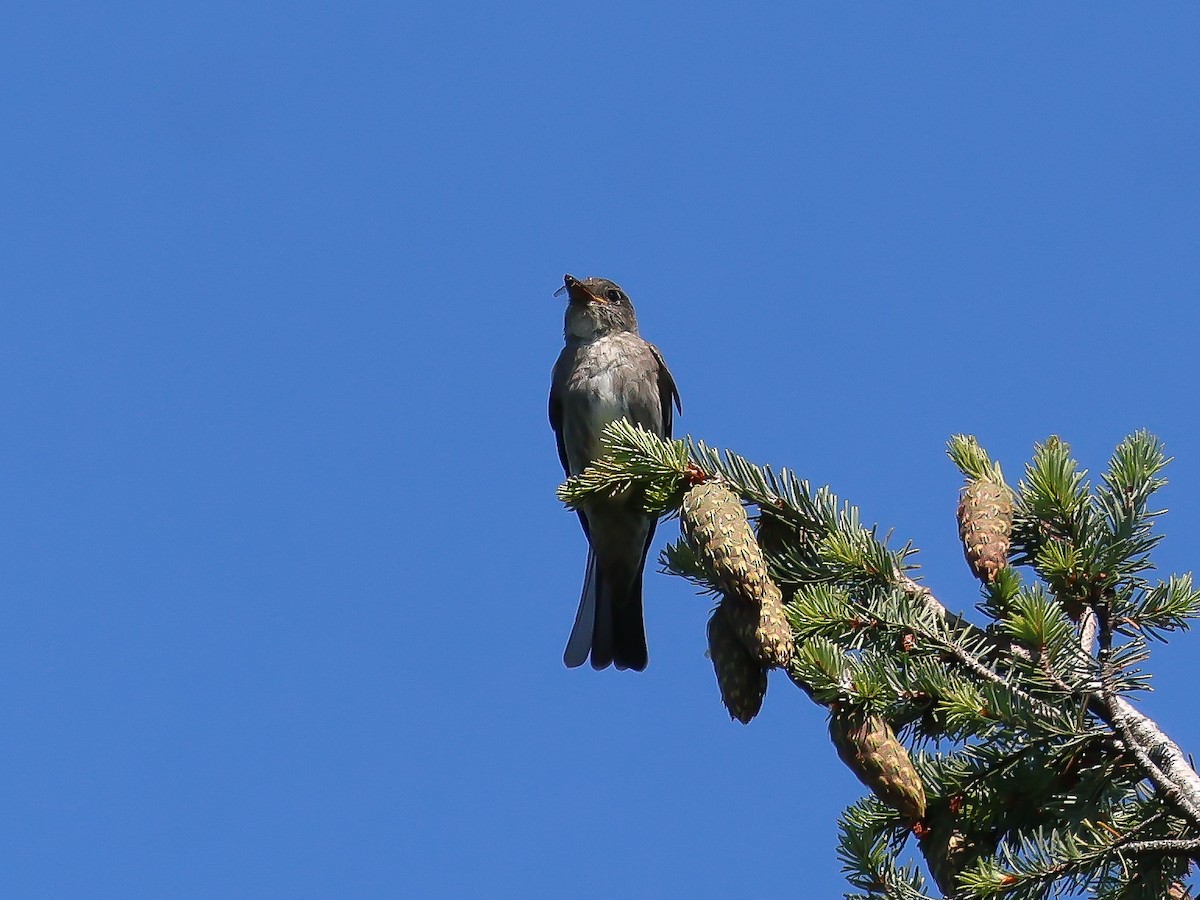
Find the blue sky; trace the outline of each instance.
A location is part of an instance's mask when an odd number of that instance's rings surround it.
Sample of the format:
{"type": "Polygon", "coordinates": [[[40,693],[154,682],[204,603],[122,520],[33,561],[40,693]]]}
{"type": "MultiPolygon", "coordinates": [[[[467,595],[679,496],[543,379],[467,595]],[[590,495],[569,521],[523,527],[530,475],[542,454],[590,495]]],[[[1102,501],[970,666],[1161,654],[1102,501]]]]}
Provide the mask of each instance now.
{"type": "MultiPolygon", "coordinates": [[[[1200,430],[1196,418],[1200,264],[1200,12],[1192,5],[761,4],[216,4],[34,4],[0,16],[0,398],[4,415],[0,659],[3,882],[12,896],[723,896],[753,880],[761,894],[840,896],[834,817],[861,789],[828,747],[822,711],[781,681],[749,728],[728,721],[703,650],[708,603],[679,580],[647,575],[650,668],[643,675],[561,668],[586,554],[577,522],[553,497],[560,472],[544,409],[550,367],[561,343],[561,274],[610,276],[633,296],[645,334],[665,352],[684,398],[678,429],[827,484],[922,551],[926,583],[957,609],[977,601],[953,528],[958,477],[942,450],[950,433],[975,432],[1015,479],[1034,442],[1058,432],[1094,471],[1126,432],[1148,426],[1175,456],[1160,565],[1178,571],[1200,564],[1200,430]]],[[[1144,703],[1187,750],[1200,751],[1192,634],[1155,653],[1158,692],[1144,703]]]]}

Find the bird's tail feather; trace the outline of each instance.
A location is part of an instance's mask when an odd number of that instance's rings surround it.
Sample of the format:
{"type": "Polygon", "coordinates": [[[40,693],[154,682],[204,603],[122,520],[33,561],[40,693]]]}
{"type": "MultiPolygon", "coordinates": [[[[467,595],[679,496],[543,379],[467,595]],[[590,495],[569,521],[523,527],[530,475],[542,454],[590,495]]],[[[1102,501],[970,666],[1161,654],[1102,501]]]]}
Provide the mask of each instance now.
{"type": "Polygon", "coordinates": [[[575,621],[563,657],[566,666],[572,668],[582,665],[587,659],[591,650],[596,616],[597,578],[597,569],[594,554],[589,551],[583,588],[575,621]]]}
{"type": "Polygon", "coordinates": [[[568,667],[578,667],[590,658],[592,667],[599,670],[615,664],[618,669],[644,670],[647,663],[647,649],[643,613],[640,570],[621,596],[616,596],[619,590],[600,571],[594,555],[589,552],[586,574],[576,618],[563,658],[568,667]]]}
{"type": "Polygon", "coordinates": [[[614,660],[614,607],[610,581],[597,564],[594,578],[595,594],[595,616],[591,644],[591,664],[594,669],[601,670],[612,664],[614,660]]]}
{"type": "MultiPolygon", "coordinates": [[[[608,606],[611,611],[611,626],[613,641],[610,657],[618,669],[632,669],[639,672],[646,668],[648,657],[643,611],[641,570],[640,570],[623,598],[610,597],[608,606]]],[[[594,641],[592,658],[593,666],[597,665],[596,650],[594,641]]]]}

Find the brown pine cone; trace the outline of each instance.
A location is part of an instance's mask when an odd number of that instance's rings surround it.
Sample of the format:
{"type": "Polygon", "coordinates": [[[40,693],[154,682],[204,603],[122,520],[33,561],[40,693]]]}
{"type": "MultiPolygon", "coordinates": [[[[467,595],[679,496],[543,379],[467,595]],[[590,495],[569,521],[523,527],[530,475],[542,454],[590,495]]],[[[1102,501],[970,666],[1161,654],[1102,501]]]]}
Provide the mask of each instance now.
{"type": "Polygon", "coordinates": [[[964,866],[964,861],[968,855],[967,840],[964,834],[957,829],[949,828],[940,831],[934,835],[920,842],[930,872],[941,891],[948,896],[955,893],[957,876],[964,866]]]}
{"type": "Polygon", "coordinates": [[[765,665],[784,667],[792,660],[794,650],[791,631],[784,614],[781,590],[770,578],[764,557],[751,528],[746,512],[737,496],[718,481],[710,480],[692,487],[684,496],[681,508],[681,530],[697,558],[728,602],[721,604],[729,621],[750,651],[765,665]]]}
{"type": "Polygon", "coordinates": [[[991,480],[972,480],[964,487],[958,509],[959,531],[968,565],[977,578],[986,583],[993,583],[998,572],[1007,565],[1013,516],[1012,492],[1004,485],[991,480]]]}
{"type": "Polygon", "coordinates": [[[942,893],[949,898],[957,893],[957,880],[960,873],[982,856],[990,854],[995,850],[996,844],[994,837],[968,834],[962,829],[955,813],[954,814],[944,801],[928,811],[922,823],[923,828],[919,835],[919,845],[930,872],[942,893]]]}
{"type": "Polygon", "coordinates": [[[830,719],[830,735],[840,758],[879,799],[910,819],[920,819],[925,815],[926,800],[923,786],[907,752],[889,725],[881,716],[854,710],[838,710],[830,719]]]}
{"type": "Polygon", "coordinates": [[[758,608],[735,598],[726,596],[718,608],[745,646],[760,663],[769,667],[786,668],[794,657],[793,634],[785,615],[781,597],[766,598],[758,608]]]}
{"type": "Polygon", "coordinates": [[[710,617],[707,630],[709,653],[715,672],[722,701],[731,717],[747,725],[761,709],[767,686],[767,671],[749,652],[732,628],[719,606],[710,617]]]}

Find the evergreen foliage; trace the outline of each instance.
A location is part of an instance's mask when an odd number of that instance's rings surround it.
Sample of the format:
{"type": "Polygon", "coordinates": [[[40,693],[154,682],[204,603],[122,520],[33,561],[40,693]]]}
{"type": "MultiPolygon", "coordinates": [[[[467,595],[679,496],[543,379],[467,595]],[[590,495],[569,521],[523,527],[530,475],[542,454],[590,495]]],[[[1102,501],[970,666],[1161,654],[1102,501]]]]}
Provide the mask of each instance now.
{"type": "Polygon", "coordinates": [[[559,498],[575,508],[598,496],[633,492],[651,514],[683,514],[685,535],[659,558],[665,571],[686,578],[744,616],[760,608],[751,591],[731,582],[727,558],[761,559],[782,598],[794,653],[766,655],[753,626],[730,628],[714,617],[709,637],[726,707],[743,723],[757,713],[765,685],[752,662],[780,669],[815,702],[827,706],[839,754],[873,792],[840,817],[840,856],[855,898],[1038,898],[1084,895],[1123,900],[1187,896],[1189,863],[1200,858],[1200,780],[1178,747],[1124,697],[1148,686],[1142,665],[1154,640],[1164,640],[1200,615],[1200,595],[1189,573],[1153,580],[1151,555],[1160,540],[1152,501],[1168,462],[1161,441],[1143,430],[1124,439],[1095,485],[1057,436],[1037,445],[1015,490],[973,436],[951,437],[947,452],[965,479],[959,514],[967,561],[982,583],[977,622],[952,613],[912,576],[912,545],[895,546],[828,489],[696,442],[662,440],[621,420],[605,431],[606,456],[559,488],[559,498]],[[686,492],[704,482],[717,482],[753,512],[753,533],[738,525],[725,548],[718,530],[690,520],[686,492]],[[736,633],[749,653],[743,658],[729,643],[736,633]]]}

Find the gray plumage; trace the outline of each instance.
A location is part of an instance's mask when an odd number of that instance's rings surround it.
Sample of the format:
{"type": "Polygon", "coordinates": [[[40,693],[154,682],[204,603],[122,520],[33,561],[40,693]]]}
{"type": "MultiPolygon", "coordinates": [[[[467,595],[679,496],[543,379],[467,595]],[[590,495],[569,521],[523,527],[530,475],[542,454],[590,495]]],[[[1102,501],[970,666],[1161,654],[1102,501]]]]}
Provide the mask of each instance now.
{"type": "MultiPolygon", "coordinates": [[[[550,423],[555,432],[560,458],[566,475],[578,474],[600,455],[600,436],[605,426],[621,417],[660,436],[671,437],[673,403],[679,408],[677,388],[658,350],[639,336],[636,315],[627,295],[610,280],[595,278],[579,280],[567,274],[563,285],[569,296],[564,328],[565,346],[554,367],[549,403],[550,423]]],[[[625,497],[592,502],[578,513],[590,547],[583,589],[574,625],[563,658],[568,667],[580,666],[590,656],[593,668],[645,669],[647,654],[641,594],[643,569],[657,520],[643,513],[625,497]]]]}

